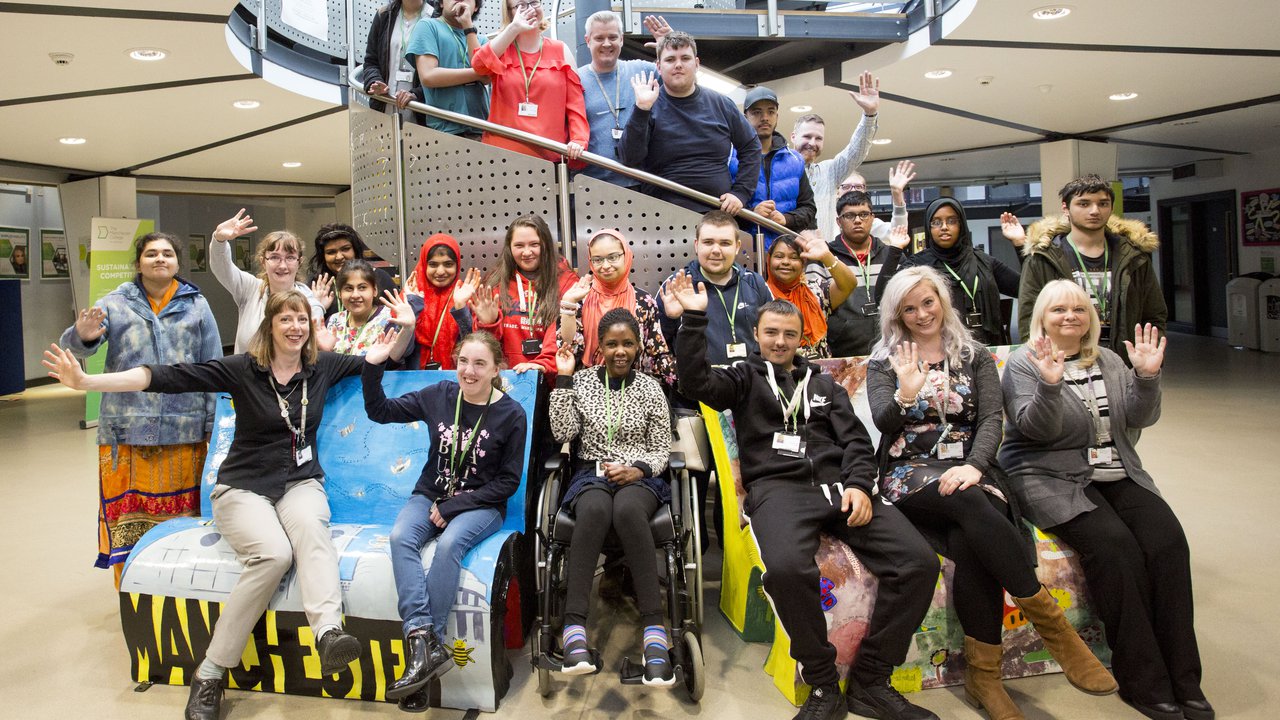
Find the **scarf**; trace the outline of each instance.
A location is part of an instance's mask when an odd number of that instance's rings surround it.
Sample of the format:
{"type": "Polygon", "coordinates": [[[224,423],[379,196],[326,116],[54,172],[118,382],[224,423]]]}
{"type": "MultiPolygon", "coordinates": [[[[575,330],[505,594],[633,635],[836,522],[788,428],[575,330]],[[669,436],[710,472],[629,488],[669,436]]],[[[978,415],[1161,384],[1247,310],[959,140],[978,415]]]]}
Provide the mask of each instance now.
{"type": "Polygon", "coordinates": [[[423,293],[424,309],[418,314],[414,333],[419,347],[419,367],[424,367],[429,362],[438,362],[442,369],[454,369],[453,353],[459,329],[450,312],[453,302],[453,291],[462,275],[462,258],[458,242],[451,235],[438,233],[429,237],[424,244],[414,270],[417,287],[423,293]],[[457,260],[457,271],[453,283],[444,288],[435,287],[427,277],[427,263],[432,251],[439,246],[449,247],[457,260]]]}
{"type": "Polygon", "coordinates": [[[770,274],[766,281],[775,299],[785,300],[796,306],[801,312],[804,327],[802,345],[808,347],[815,347],[826,335],[828,331],[827,318],[818,299],[805,282],[803,274],[791,285],[785,286],[778,281],[774,275],[770,274]]]}
{"type": "Polygon", "coordinates": [[[610,237],[616,239],[622,247],[623,255],[620,277],[612,283],[606,283],[596,273],[594,266],[590,266],[593,277],[591,289],[583,301],[581,310],[582,324],[581,330],[584,337],[584,348],[582,360],[584,366],[592,366],[596,364],[596,352],[599,346],[598,327],[600,321],[606,313],[615,308],[625,308],[634,315],[636,310],[636,291],[629,278],[633,260],[633,254],[626,240],[618,230],[603,230],[592,236],[588,242],[588,249],[600,237],[610,237]]]}

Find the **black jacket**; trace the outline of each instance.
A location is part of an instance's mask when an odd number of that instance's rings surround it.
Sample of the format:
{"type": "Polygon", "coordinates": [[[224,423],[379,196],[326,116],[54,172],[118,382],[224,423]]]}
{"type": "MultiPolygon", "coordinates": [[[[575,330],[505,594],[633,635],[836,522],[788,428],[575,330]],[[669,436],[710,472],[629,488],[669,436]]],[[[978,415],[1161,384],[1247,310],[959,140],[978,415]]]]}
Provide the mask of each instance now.
{"type": "Polygon", "coordinates": [[[748,488],[754,480],[782,480],[821,485],[839,482],[873,496],[877,472],[875,454],[868,434],[855,413],[845,389],[818,367],[797,354],[791,374],[774,367],[781,391],[791,394],[807,370],[813,369],[807,392],[811,413],[807,423],[800,412],[800,436],[807,446],[805,458],[788,457],[773,449],[773,435],[784,428],[782,410],[767,381],[766,361],[756,352],[729,367],[712,369],[706,358],[706,313],[685,310],[676,346],[680,392],[717,410],[733,410],[743,485],[748,488]]]}
{"type": "MultiPolygon", "coordinates": [[[[393,23],[401,8],[401,0],[392,0],[388,5],[380,8],[372,21],[367,39],[362,78],[366,93],[374,82],[385,82],[392,90],[393,96],[395,85],[393,64],[390,57],[390,44],[394,30],[393,23]]],[[[413,93],[417,101],[421,102],[424,98],[415,66],[413,78],[413,93]]],[[[371,109],[381,112],[386,109],[386,103],[370,100],[371,109]]],[[[429,4],[424,4],[422,12],[429,13],[433,7],[429,4]]],[[[402,42],[407,46],[409,38],[404,38],[402,42]]]]}

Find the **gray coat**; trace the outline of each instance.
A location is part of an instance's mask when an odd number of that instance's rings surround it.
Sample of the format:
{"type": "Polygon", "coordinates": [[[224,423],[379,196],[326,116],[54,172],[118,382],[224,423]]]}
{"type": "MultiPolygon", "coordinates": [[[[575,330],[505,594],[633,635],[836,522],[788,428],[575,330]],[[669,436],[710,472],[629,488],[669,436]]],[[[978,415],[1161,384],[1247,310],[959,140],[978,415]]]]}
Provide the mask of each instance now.
{"type": "MultiPolygon", "coordinates": [[[[1009,476],[1011,486],[1025,515],[1041,528],[1052,528],[1096,507],[1083,493],[1091,474],[1086,451],[1094,442],[1093,420],[1086,408],[1061,382],[1051,385],[1043,382],[1026,346],[1011,353],[1002,380],[1005,414],[1005,435],[998,460],[1009,476]]],[[[1159,496],[1159,490],[1142,466],[1128,431],[1153,426],[1160,414],[1160,377],[1138,378],[1114,352],[1100,347],[1098,361],[1107,391],[1112,438],[1126,472],[1131,480],[1159,496]]]]}

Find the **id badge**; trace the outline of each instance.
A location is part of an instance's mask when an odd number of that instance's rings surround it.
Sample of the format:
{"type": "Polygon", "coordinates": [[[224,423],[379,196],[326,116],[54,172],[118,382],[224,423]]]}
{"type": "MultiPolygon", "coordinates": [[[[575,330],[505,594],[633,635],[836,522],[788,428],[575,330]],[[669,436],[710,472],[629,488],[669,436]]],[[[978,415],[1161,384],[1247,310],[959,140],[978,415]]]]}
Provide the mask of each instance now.
{"type": "Polygon", "coordinates": [[[612,138],[616,141],[622,139],[623,135],[623,129],[619,128],[614,128],[611,132],[612,138]]]}
{"type": "Polygon", "coordinates": [[[937,455],[938,459],[964,459],[963,443],[959,442],[951,442],[949,443],[939,443],[937,447],[937,455]]]}
{"type": "Polygon", "coordinates": [[[295,457],[296,465],[300,467],[312,461],[313,457],[313,452],[311,446],[302,446],[296,450],[295,457]]]}
{"type": "Polygon", "coordinates": [[[1111,341],[1111,329],[1109,324],[1102,324],[1100,327],[1099,344],[1109,344],[1111,341]]]}
{"type": "Polygon", "coordinates": [[[747,357],[747,347],[745,343],[731,343],[726,345],[726,353],[728,358],[743,358],[747,357]]]}
{"type": "Polygon", "coordinates": [[[806,444],[797,433],[775,432],[773,438],[772,448],[784,456],[791,457],[801,458],[805,457],[806,444]]]}
{"type": "Polygon", "coordinates": [[[1113,455],[1111,447],[1092,447],[1088,449],[1088,461],[1090,465],[1095,465],[1108,464],[1113,462],[1113,455]]]}
{"type": "Polygon", "coordinates": [[[967,327],[972,328],[981,328],[983,324],[982,312],[978,311],[966,313],[965,320],[967,327]]]}
{"type": "Polygon", "coordinates": [[[522,117],[532,117],[536,118],[538,115],[538,106],[536,103],[528,102],[523,102],[518,104],[518,115],[522,117]]]}
{"type": "Polygon", "coordinates": [[[427,370],[437,370],[441,369],[441,363],[437,362],[429,362],[424,365],[422,369],[427,370]]]}
{"type": "Polygon", "coordinates": [[[522,340],[521,350],[523,355],[528,356],[536,356],[540,354],[542,350],[542,341],[535,338],[522,340]]]}
{"type": "Polygon", "coordinates": [[[595,461],[595,475],[602,478],[606,477],[606,465],[613,464],[614,461],[605,460],[595,461]]]}
{"type": "Polygon", "coordinates": [[[405,71],[401,70],[396,72],[396,80],[400,83],[413,83],[413,71],[405,71]]]}
{"type": "Polygon", "coordinates": [[[874,317],[878,316],[878,304],[874,302],[866,302],[862,308],[862,314],[867,317],[874,317]]]}

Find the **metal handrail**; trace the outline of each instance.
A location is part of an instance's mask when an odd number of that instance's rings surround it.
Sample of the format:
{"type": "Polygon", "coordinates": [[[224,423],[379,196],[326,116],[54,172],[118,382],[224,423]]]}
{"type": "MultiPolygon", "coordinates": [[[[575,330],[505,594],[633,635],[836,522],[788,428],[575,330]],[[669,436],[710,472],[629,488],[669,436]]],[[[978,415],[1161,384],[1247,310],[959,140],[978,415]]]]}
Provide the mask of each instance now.
{"type": "MultiPolygon", "coordinates": [[[[415,101],[410,101],[407,106],[414,111],[522,142],[566,156],[568,151],[567,145],[544,137],[463,114],[453,112],[415,101]]],[[[608,158],[588,152],[583,152],[579,159],[614,172],[691,198],[707,205],[709,209],[720,207],[720,199],[658,176],[630,167],[608,158]]],[[[783,235],[794,235],[793,231],[744,207],[737,216],[783,235]]],[[[353,80],[349,84],[354,91],[393,106],[395,102],[394,98],[384,95],[372,95],[365,93],[363,87],[353,80]]]]}

